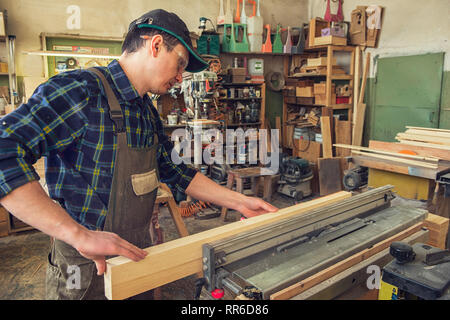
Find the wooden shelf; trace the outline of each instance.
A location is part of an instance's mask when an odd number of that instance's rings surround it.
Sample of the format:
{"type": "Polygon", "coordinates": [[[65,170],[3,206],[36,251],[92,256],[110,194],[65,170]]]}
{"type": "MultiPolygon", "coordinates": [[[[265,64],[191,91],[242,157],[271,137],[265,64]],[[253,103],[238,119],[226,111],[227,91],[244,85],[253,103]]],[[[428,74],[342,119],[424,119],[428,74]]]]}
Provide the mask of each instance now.
{"type": "Polygon", "coordinates": [[[252,55],[271,56],[287,56],[300,55],[302,54],[283,53],[264,52],[220,52],[220,55],[252,55]]]}
{"type": "Polygon", "coordinates": [[[226,124],[226,127],[233,127],[246,126],[259,125],[262,123],[260,122],[256,122],[254,123],[234,123],[226,124]]]}
{"type": "Polygon", "coordinates": [[[336,75],[332,75],[331,78],[333,80],[353,80],[353,76],[352,75],[344,74],[340,74],[336,75]]]}
{"type": "MultiPolygon", "coordinates": [[[[292,76],[290,76],[288,77],[294,79],[296,78],[315,77],[327,77],[327,75],[325,74],[307,73],[304,73],[300,74],[296,74],[292,76]]],[[[353,76],[352,75],[344,74],[335,74],[337,75],[332,75],[331,78],[333,80],[352,80],[353,78],[353,76]]]]}
{"type": "Polygon", "coordinates": [[[225,86],[260,86],[264,84],[265,83],[218,83],[218,85],[225,86]]]}
{"type": "MultiPolygon", "coordinates": [[[[344,110],[349,119],[338,123],[330,122],[330,126],[331,140],[337,139],[336,141],[342,140],[342,137],[347,137],[351,136],[351,122],[353,118],[353,96],[351,96],[348,103],[336,104],[333,98],[333,94],[332,90],[336,80],[343,80],[348,82],[349,87],[353,90],[354,88],[355,58],[356,46],[342,45],[323,45],[308,48],[304,50],[304,55],[311,55],[318,52],[326,54],[326,70],[320,70],[320,73],[313,69],[311,73],[298,73],[289,75],[290,65],[286,57],[284,64],[284,73],[287,78],[294,80],[301,81],[325,82],[325,91],[326,99],[319,101],[323,104],[304,104],[290,101],[294,100],[284,98],[283,105],[283,123],[286,123],[288,116],[288,105],[293,105],[300,106],[321,108],[321,116],[332,118],[334,110],[344,110]],[[332,69],[334,52],[347,52],[350,60],[350,69],[346,74],[338,73],[332,69]]],[[[282,136],[283,138],[282,145],[287,148],[291,148],[299,156],[316,161],[320,154],[320,146],[313,150],[299,153],[298,150],[303,150],[303,148],[295,148],[289,140],[293,129],[286,125],[281,127],[283,131],[282,136]]],[[[346,142],[351,144],[351,141],[346,142]]]]}
{"type": "Polygon", "coordinates": [[[344,109],[348,109],[352,108],[352,105],[350,104],[333,104],[328,106],[324,105],[315,105],[313,106],[320,107],[329,107],[334,109],[335,110],[344,109]]]}
{"type": "Polygon", "coordinates": [[[258,100],[262,100],[262,98],[260,97],[246,97],[242,98],[219,98],[219,101],[245,101],[258,100]]]}

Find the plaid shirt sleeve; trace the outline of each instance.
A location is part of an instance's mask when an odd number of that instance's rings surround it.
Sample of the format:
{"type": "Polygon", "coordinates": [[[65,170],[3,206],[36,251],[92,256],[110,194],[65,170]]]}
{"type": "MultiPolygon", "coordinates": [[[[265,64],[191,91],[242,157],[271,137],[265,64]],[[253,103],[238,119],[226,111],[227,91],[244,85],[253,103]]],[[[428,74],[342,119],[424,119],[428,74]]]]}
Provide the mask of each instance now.
{"type": "Polygon", "coordinates": [[[85,83],[75,80],[73,76],[63,73],[39,86],[27,103],[23,104],[13,112],[0,119],[0,198],[6,195],[15,189],[33,180],[39,180],[39,177],[32,166],[40,157],[61,151],[82,135],[88,124],[87,119],[82,110],[88,101],[88,94],[85,83]]]}
{"type": "Polygon", "coordinates": [[[178,193],[185,194],[185,191],[195,175],[198,171],[193,167],[183,163],[177,164],[174,163],[171,158],[171,153],[174,146],[172,142],[164,132],[162,121],[154,108],[151,108],[156,119],[156,126],[160,146],[158,152],[158,161],[160,178],[163,183],[166,183],[171,190],[175,198],[181,198],[177,195],[178,193]]]}

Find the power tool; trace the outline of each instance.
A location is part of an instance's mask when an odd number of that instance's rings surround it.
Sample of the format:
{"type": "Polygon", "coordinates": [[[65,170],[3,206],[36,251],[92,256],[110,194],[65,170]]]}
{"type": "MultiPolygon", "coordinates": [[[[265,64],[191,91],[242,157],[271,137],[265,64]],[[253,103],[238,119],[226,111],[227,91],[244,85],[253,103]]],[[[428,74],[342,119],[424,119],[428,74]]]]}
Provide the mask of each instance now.
{"type": "Polygon", "coordinates": [[[379,300],[414,300],[418,299],[431,300],[450,300],[450,251],[441,249],[422,243],[417,243],[412,246],[403,242],[393,242],[390,247],[390,253],[395,259],[385,266],[383,269],[379,294],[379,300]]]}
{"type": "Polygon", "coordinates": [[[313,173],[309,165],[308,161],[299,157],[294,157],[283,154],[280,159],[279,168],[280,177],[278,189],[277,191],[282,194],[286,195],[298,201],[305,197],[311,195],[311,181],[313,177],[313,173]]]}

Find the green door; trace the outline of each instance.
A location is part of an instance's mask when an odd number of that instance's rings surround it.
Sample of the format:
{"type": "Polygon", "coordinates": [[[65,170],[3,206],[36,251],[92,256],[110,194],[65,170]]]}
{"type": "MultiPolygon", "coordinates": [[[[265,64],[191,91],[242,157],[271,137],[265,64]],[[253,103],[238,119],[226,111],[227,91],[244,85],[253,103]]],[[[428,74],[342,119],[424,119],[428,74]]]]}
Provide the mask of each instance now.
{"type": "Polygon", "coordinates": [[[405,126],[415,126],[433,128],[439,127],[439,110],[441,95],[444,53],[382,58],[377,60],[377,74],[375,78],[373,108],[371,115],[371,139],[385,141],[394,142],[396,134],[406,130],[405,126]]]}

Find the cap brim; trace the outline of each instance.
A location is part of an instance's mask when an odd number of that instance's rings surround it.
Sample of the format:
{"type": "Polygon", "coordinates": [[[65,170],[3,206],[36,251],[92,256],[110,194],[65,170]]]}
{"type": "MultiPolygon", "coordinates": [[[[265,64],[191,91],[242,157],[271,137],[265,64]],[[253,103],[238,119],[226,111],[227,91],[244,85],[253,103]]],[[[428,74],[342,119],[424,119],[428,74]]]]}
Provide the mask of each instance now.
{"type": "Polygon", "coordinates": [[[194,73],[202,71],[206,69],[210,65],[206,61],[201,58],[193,49],[193,48],[186,43],[181,37],[173,32],[166,29],[162,27],[156,25],[146,24],[137,25],[137,28],[151,28],[160,30],[166,32],[171,35],[178,39],[188,51],[189,55],[189,61],[187,66],[185,70],[188,72],[194,73]]]}

